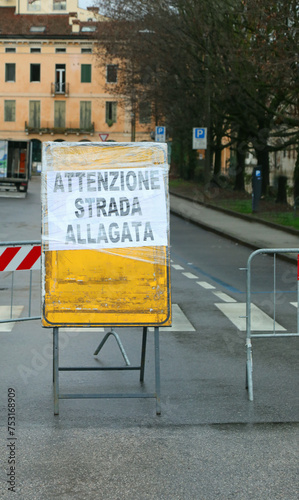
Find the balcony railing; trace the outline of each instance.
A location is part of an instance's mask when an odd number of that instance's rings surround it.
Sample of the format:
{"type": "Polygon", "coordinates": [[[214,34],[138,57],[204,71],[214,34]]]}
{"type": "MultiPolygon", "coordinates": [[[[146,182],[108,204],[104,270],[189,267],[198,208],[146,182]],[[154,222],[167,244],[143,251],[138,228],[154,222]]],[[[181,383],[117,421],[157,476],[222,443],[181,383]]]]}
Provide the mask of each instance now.
{"type": "Polygon", "coordinates": [[[51,83],[51,93],[53,97],[57,95],[64,95],[66,98],[69,94],[69,83],[63,82],[54,82],[56,83],[51,83]]]}
{"type": "Polygon", "coordinates": [[[94,131],[94,122],[88,127],[75,127],[70,124],[65,127],[58,127],[52,126],[47,124],[46,126],[41,125],[40,127],[34,127],[30,126],[26,121],[25,123],[25,132],[27,135],[32,134],[36,134],[41,135],[45,134],[56,135],[67,135],[74,134],[78,135],[85,134],[93,135],[94,131]]]}

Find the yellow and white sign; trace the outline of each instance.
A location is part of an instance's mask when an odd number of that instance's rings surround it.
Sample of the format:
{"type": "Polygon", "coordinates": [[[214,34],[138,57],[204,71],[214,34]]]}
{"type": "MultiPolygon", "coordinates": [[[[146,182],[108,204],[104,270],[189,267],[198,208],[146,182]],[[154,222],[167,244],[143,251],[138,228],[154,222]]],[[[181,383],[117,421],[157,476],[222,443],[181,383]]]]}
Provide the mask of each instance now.
{"type": "Polygon", "coordinates": [[[43,277],[43,326],[91,325],[167,325],[171,324],[169,254],[168,168],[166,145],[151,143],[53,143],[45,143],[43,154],[42,185],[43,229],[42,233],[43,277]]]}

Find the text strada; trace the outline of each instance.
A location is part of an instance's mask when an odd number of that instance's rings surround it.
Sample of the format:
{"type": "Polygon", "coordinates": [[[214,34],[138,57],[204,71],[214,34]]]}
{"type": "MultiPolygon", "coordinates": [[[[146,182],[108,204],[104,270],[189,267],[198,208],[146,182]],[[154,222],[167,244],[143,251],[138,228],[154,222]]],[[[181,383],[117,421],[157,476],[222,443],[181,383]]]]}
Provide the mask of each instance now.
{"type": "Polygon", "coordinates": [[[154,246],[167,245],[168,220],[167,215],[165,189],[165,175],[167,171],[165,166],[148,169],[143,168],[131,170],[127,169],[88,171],[71,171],[47,172],[48,227],[49,250],[116,248],[143,246],[154,246]]]}

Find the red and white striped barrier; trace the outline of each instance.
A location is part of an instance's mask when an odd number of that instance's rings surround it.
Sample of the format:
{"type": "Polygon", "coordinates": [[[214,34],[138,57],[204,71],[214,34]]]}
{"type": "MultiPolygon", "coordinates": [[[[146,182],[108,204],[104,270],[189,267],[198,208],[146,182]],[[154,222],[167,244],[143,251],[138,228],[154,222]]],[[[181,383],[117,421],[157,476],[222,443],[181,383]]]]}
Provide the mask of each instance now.
{"type": "Polygon", "coordinates": [[[0,246],[0,271],[7,271],[30,270],[37,270],[41,268],[41,245],[23,245],[21,246],[0,246]]]}

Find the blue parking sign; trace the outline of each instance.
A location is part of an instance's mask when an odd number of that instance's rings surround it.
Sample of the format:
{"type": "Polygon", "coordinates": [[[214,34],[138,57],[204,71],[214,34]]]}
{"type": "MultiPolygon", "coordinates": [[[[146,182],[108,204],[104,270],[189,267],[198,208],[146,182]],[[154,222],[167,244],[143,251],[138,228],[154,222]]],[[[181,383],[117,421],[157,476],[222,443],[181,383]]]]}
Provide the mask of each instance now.
{"type": "Polygon", "coordinates": [[[204,139],[205,137],[205,128],[195,128],[195,138],[200,139],[204,139]]]}
{"type": "Polygon", "coordinates": [[[162,126],[156,126],[155,131],[155,141],[158,142],[165,142],[166,140],[166,127],[162,126]]]}
{"type": "Polygon", "coordinates": [[[193,149],[206,149],[207,147],[207,128],[193,128],[193,149]]]}

